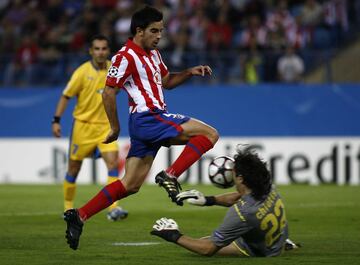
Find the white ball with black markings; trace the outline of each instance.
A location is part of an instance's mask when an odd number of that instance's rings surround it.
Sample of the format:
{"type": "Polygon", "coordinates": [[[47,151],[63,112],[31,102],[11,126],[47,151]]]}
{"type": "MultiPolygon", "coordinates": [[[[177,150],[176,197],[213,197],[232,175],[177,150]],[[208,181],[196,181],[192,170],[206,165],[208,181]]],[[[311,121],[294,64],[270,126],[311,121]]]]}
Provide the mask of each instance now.
{"type": "Polygon", "coordinates": [[[111,77],[116,77],[118,73],[118,68],[113,66],[111,66],[108,71],[108,76],[111,77]]]}
{"type": "Polygon", "coordinates": [[[210,164],[208,170],[209,180],[210,178],[211,183],[215,185],[217,187],[224,189],[229,188],[234,186],[234,176],[235,174],[233,168],[234,170],[234,159],[228,156],[219,156],[215,158],[214,158],[210,164]]]}

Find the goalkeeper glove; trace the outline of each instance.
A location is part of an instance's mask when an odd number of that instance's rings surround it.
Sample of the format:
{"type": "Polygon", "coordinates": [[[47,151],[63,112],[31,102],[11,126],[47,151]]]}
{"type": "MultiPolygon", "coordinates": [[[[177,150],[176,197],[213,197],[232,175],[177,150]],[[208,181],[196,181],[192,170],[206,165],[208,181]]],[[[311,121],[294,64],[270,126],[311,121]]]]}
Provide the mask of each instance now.
{"type": "Polygon", "coordinates": [[[179,201],[187,200],[189,202],[188,203],[199,206],[211,206],[216,204],[216,201],[214,196],[204,196],[204,194],[199,191],[195,190],[189,190],[187,191],[179,193],[176,197],[178,202],[179,201]]]}
{"type": "Polygon", "coordinates": [[[179,230],[177,223],[172,219],[169,219],[164,217],[156,221],[155,226],[154,224],[153,229],[150,233],[153,235],[159,236],[167,241],[171,242],[176,243],[178,240],[182,235],[179,230]]]}

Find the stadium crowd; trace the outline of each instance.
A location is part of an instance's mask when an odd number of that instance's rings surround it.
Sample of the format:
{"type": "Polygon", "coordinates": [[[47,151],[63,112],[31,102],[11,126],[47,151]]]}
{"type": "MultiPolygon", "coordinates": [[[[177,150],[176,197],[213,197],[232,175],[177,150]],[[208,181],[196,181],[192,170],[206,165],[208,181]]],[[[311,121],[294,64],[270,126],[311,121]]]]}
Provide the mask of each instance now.
{"type": "Polygon", "coordinates": [[[303,74],[318,62],[313,50],[321,51],[338,48],[352,39],[360,25],[360,1],[344,0],[203,0],[82,0],[1,0],[0,5],[0,86],[55,85],[63,85],[69,77],[74,69],[87,59],[87,44],[92,36],[98,33],[106,35],[111,40],[112,54],[121,47],[129,36],[130,14],[144,4],[152,5],[163,12],[166,27],[160,44],[166,64],[173,70],[182,69],[188,66],[203,63],[211,65],[214,71],[213,82],[244,82],[254,84],[261,82],[298,82],[303,74]]]}

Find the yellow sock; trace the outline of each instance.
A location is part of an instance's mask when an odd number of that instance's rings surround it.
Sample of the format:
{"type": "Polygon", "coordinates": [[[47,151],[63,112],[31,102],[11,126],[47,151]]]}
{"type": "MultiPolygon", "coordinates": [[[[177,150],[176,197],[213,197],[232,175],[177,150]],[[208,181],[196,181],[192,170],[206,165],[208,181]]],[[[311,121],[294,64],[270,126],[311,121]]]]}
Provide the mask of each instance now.
{"type": "Polygon", "coordinates": [[[64,180],[63,185],[64,203],[64,207],[65,211],[69,209],[75,208],[74,207],[74,200],[76,189],[76,183],[72,183],[67,181],[68,180],[64,180]]]}
{"type": "MultiPolygon", "coordinates": [[[[118,180],[118,177],[108,176],[107,180],[107,184],[110,184],[115,181],[118,180]]],[[[118,206],[118,204],[116,200],[115,202],[108,207],[109,212],[110,211],[118,206]]]]}

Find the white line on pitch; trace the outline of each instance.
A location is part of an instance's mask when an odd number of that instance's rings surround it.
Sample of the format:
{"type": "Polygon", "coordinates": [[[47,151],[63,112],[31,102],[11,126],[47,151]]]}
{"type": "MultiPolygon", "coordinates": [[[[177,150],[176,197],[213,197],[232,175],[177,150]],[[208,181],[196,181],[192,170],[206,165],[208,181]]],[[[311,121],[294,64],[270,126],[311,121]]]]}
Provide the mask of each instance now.
{"type": "Polygon", "coordinates": [[[113,242],[115,243],[111,243],[111,245],[118,246],[144,246],[155,245],[162,244],[158,242],[113,242]]]}

